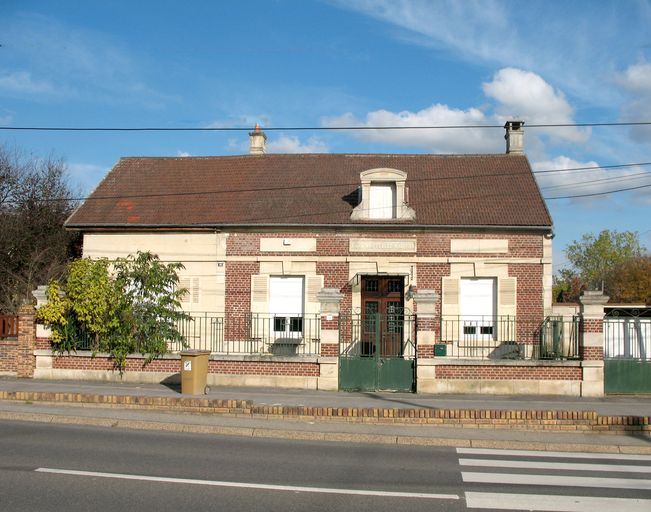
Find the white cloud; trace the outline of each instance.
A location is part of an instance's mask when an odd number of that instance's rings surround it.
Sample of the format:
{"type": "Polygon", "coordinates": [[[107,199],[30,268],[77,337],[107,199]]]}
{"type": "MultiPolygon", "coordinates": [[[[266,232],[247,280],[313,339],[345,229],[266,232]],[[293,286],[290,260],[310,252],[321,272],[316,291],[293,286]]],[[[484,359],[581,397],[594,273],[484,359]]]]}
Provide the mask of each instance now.
{"type": "Polygon", "coordinates": [[[396,130],[366,130],[352,131],[353,136],[369,142],[378,142],[410,147],[422,147],[432,152],[447,153],[469,153],[492,152],[503,146],[503,142],[497,143],[499,137],[487,137],[485,129],[472,128],[464,129],[407,129],[416,126],[442,126],[485,125],[491,123],[481,110],[474,108],[466,110],[455,109],[443,104],[435,104],[416,112],[405,111],[395,112],[384,110],[369,112],[364,120],[360,120],[350,113],[335,117],[322,119],[322,124],[327,127],[335,127],[339,126],[350,127],[356,126],[369,127],[388,126],[405,128],[396,130]]]}
{"type": "Polygon", "coordinates": [[[179,150],[177,150],[177,156],[180,157],[187,157],[191,156],[191,154],[187,152],[179,150]]]}
{"type": "Polygon", "coordinates": [[[88,194],[100,181],[108,172],[109,169],[103,166],[85,163],[67,163],[67,169],[71,184],[75,187],[79,189],[82,194],[88,194]]]}
{"type": "MultiPolygon", "coordinates": [[[[629,100],[622,108],[621,116],[622,120],[631,122],[648,121],[651,119],[651,63],[643,62],[628,67],[624,72],[616,75],[615,80],[630,96],[629,100]]],[[[633,126],[630,130],[631,138],[636,142],[644,144],[651,144],[651,126],[633,126]]]]}
{"type": "Polygon", "coordinates": [[[315,137],[310,137],[305,143],[300,141],[298,137],[294,136],[282,136],[277,139],[269,138],[267,145],[267,149],[268,153],[324,153],[328,152],[328,148],[325,142],[315,137]]]}
{"type": "MultiPolygon", "coordinates": [[[[503,120],[512,119],[522,119],[540,124],[572,124],[574,111],[561,91],[555,89],[540,76],[532,72],[514,68],[503,68],[495,74],[492,81],[483,84],[483,91],[489,97],[497,100],[496,115],[503,120]]],[[[546,133],[554,137],[580,143],[586,142],[590,135],[590,131],[585,129],[581,130],[575,127],[556,128],[540,129],[540,133],[546,133]]]]}
{"type": "MultiPolygon", "coordinates": [[[[558,156],[552,160],[532,162],[532,167],[544,197],[555,197],[578,196],[593,194],[601,194],[605,192],[646,185],[651,185],[651,170],[639,167],[600,169],[584,169],[599,166],[596,161],[578,161],[565,156],[558,156]],[[545,172],[554,170],[569,170],[566,172],[545,172]]],[[[586,205],[593,203],[603,206],[604,201],[611,196],[603,195],[574,199],[586,205]]],[[[651,202],[651,189],[647,188],[633,194],[634,200],[643,203],[651,202]]]]}
{"type": "Polygon", "coordinates": [[[29,72],[23,71],[15,71],[0,75],[0,90],[13,94],[50,94],[55,93],[55,88],[48,81],[35,81],[29,72]]]}
{"type": "Polygon", "coordinates": [[[157,107],[173,98],[150,88],[143,77],[143,62],[137,62],[129,48],[124,48],[121,42],[102,32],[84,29],[62,23],[50,17],[24,14],[0,24],[0,30],[8,44],[3,44],[6,57],[3,61],[3,73],[1,77],[0,92],[37,96],[44,100],[43,95],[121,102],[135,102],[150,107],[157,107]]]}
{"type": "MultiPolygon", "coordinates": [[[[533,72],[512,68],[504,68],[495,73],[492,81],[482,84],[482,89],[490,102],[481,108],[474,107],[463,110],[440,104],[435,104],[415,112],[408,111],[392,112],[384,109],[370,112],[361,120],[351,113],[322,119],[322,125],[329,127],[382,127],[402,127],[396,130],[375,130],[371,129],[352,131],[353,136],[364,141],[386,143],[400,146],[424,148],[431,152],[442,153],[482,153],[501,152],[505,149],[501,130],[491,130],[484,128],[450,129],[408,129],[417,126],[477,126],[494,125],[503,126],[506,121],[515,119],[534,122],[538,124],[570,124],[574,122],[573,109],[561,91],[555,89],[541,77],[533,72]],[[492,108],[493,113],[484,113],[492,108]]],[[[527,149],[535,148],[536,153],[542,153],[543,142],[539,134],[544,134],[556,140],[564,140],[576,143],[585,143],[590,137],[590,130],[582,130],[572,127],[563,128],[535,129],[527,131],[525,145],[527,149]]]]}
{"type": "Polygon", "coordinates": [[[524,6],[510,2],[486,0],[361,0],[354,2],[347,0],[330,0],[342,8],[357,11],[404,30],[397,36],[411,43],[429,47],[439,54],[442,50],[470,62],[493,66],[513,66],[530,70],[547,77],[551,77],[565,90],[591,104],[611,102],[616,96],[608,80],[612,70],[620,67],[638,49],[648,44],[647,32],[651,16],[651,10],[645,2],[631,3],[626,10],[611,2],[565,2],[560,10],[558,2],[529,2],[524,6]]]}
{"type": "Polygon", "coordinates": [[[624,72],[616,76],[616,81],[628,90],[645,95],[651,95],[651,63],[641,63],[629,66],[624,72]]]}

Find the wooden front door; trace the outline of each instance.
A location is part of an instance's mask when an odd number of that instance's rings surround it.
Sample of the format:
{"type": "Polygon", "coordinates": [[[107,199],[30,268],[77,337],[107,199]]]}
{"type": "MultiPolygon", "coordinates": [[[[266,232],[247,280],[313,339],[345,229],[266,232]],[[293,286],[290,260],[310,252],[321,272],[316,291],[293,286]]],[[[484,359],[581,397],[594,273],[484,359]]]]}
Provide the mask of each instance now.
{"type": "Polygon", "coordinates": [[[403,341],[404,293],[404,277],[398,276],[363,276],[361,283],[362,320],[363,330],[363,340],[362,352],[368,356],[378,355],[382,357],[401,357],[403,350],[403,341]]]}

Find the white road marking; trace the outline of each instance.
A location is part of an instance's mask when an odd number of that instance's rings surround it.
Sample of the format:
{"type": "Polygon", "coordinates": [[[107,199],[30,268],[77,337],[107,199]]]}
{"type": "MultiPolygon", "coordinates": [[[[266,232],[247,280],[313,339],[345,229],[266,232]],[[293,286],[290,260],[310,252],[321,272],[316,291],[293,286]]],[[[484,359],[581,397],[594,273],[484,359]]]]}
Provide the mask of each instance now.
{"type": "Polygon", "coordinates": [[[456,448],[457,454],[480,455],[490,455],[519,456],[542,457],[567,458],[602,459],[625,460],[646,461],[651,461],[651,455],[644,455],[609,453],[585,453],[542,451],[516,450],[500,449],[465,448],[456,448]]]}
{"type": "Polygon", "coordinates": [[[634,479],[612,478],[581,477],[561,475],[515,474],[493,473],[461,472],[463,482],[508,484],[548,486],[581,487],[651,490],[651,480],[634,479]]]}
{"type": "Polygon", "coordinates": [[[36,468],[35,472],[61,474],[66,475],[144,481],[225,487],[268,490],[275,491],[303,492],[329,494],[354,495],[384,497],[451,500],[459,500],[460,496],[453,494],[442,494],[420,493],[348,489],[310,487],[279,485],[239,482],[216,481],[206,480],[163,477],[84,471],[49,468],[36,468]]]}
{"type": "Polygon", "coordinates": [[[560,470],[571,471],[623,472],[628,473],[651,473],[651,466],[604,464],[574,463],[545,462],[537,461],[525,461],[499,460],[493,459],[489,460],[485,459],[459,459],[460,466],[516,468],[560,470]]]}
{"type": "Polygon", "coordinates": [[[597,510],[604,510],[610,512],[648,512],[651,508],[651,500],[635,499],[574,496],[515,494],[471,492],[465,492],[467,508],[474,508],[508,510],[521,510],[563,512],[593,512],[597,510]]]}

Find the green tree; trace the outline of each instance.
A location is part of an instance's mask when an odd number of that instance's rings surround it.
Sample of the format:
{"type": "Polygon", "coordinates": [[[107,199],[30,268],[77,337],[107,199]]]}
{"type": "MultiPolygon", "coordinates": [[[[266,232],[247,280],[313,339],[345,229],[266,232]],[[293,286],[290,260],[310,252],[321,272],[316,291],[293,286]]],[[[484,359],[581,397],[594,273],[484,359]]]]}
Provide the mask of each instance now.
{"type": "Polygon", "coordinates": [[[110,341],[112,353],[117,361],[124,361],[126,354],[139,352],[147,357],[147,362],[168,352],[168,343],[185,342],[178,328],[179,322],[191,318],[181,308],[181,300],[187,290],[178,287],[178,271],[184,268],[181,263],[162,263],[157,256],[149,252],[139,252],[134,256],[119,259],[115,262],[116,284],[121,292],[124,305],[121,309],[121,328],[116,339],[110,341]]]}
{"type": "Polygon", "coordinates": [[[568,245],[565,251],[568,260],[572,267],[570,271],[591,289],[604,289],[605,282],[614,269],[628,260],[642,256],[645,252],[639,240],[637,233],[629,231],[620,232],[607,230],[602,230],[596,238],[593,234],[586,234],[578,241],[574,241],[568,245]]]}
{"type": "Polygon", "coordinates": [[[139,252],[134,256],[119,259],[111,265],[107,259],[80,259],[70,264],[64,291],[57,280],[53,280],[48,288],[48,303],[38,310],[38,318],[53,330],[54,350],[58,352],[75,351],[90,337],[92,351],[109,353],[119,370],[124,371],[128,354],[140,353],[146,356],[146,364],[168,352],[169,343],[180,342],[183,346],[186,342],[178,329],[179,322],[191,318],[181,310],[181,298],[188,291],[178,288],[178,271],[184,267],[179,263],[163,264],[155,254],[139,252]]]}

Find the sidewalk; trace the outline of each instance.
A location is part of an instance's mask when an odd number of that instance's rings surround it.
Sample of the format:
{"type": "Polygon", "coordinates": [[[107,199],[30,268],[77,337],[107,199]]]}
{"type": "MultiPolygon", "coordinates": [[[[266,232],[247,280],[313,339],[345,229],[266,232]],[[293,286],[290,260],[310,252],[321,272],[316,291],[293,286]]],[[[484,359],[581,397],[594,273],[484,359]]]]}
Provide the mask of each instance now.
{"type": "Polygon", "coordinates": [[[488,447],[565,451],[591,451],[651,454],[651,437],[648,429],[651,416],[651,396],[590,398],[567,397],[451,396],[392,393],[344,393],[316,391],[243,388],[212,388],[208,395],[189,397],[180,394],[178,388],[155,384],[34,380],[3,377],[0,382],[0,419],[93,425],[103,427],[148,429],[256,437],[277,437],[326,441],[488,447]],[[617,424],[617,417],[637,420],[640,426],[624,432],[623,427],[604,423],[602,434],[586,428],[587,423],[609,418],[617,424]]]}

